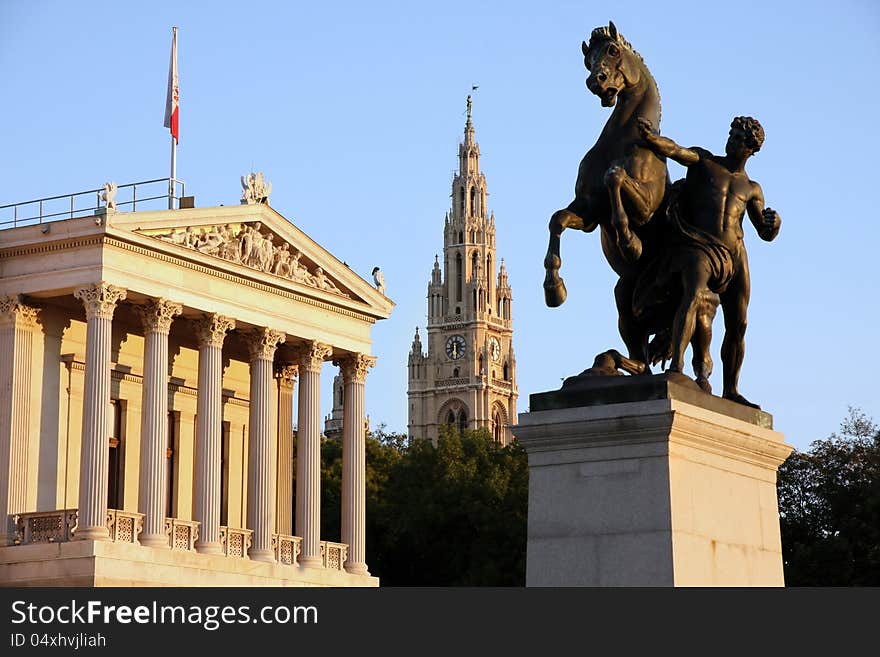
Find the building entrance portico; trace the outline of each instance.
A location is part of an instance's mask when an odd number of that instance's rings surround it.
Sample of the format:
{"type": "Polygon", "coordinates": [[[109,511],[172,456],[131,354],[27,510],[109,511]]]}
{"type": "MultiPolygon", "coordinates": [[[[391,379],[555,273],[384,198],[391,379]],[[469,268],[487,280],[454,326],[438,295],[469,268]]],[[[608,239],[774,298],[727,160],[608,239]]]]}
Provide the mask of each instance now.
{"type": "Polygon", "coordinates": [[[108,210],[94,216],[0,230],[0,378],[5,384],[0,391],[0,466],[9,477],[0,494],[0,585],[316,585],[377,586],[365,560],[364,387],[372,363],[370,327],[391,314],[392,302],[265,203],[236,206],[124,213],[108,210]],[[345,378],[342,536],[320,537],[320,370],[325,360],[336,363],[345,378]],[[110,477],[119,488],[117,509],[107,505],[110,477]],[[117,469],[110,473],[111,437],[117,469]],[[299,405],[293,408],[295,386],[299,386],[299,405]]]}

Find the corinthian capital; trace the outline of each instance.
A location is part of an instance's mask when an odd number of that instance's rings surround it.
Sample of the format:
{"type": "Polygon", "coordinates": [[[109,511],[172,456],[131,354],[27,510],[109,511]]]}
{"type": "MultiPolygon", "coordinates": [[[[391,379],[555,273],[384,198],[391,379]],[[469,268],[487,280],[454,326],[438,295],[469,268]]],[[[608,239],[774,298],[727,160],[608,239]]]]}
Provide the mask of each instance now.
{"type": "Polygon", "coordinates": [[[85,305],[87,319],[97,318],[104,319],[112,319],[117,303],[125,299],[127,295],[126,289],[102,281],[79,288],[74,291],[74,297],[81,300],[85,305]]]}
{"type": "Polygon", "coordinates": [[[376,362],[376,357],[358,353],[338,360],[334,360],[334,364],[338,365],[342,373],[344,382],[366,383],[365,381],[368,370],[374,366],[376,362]]]}
{"type": "Polygon", "coordinates": [[[182,313],[182,305],[178,303],[172,302],[162,298],[158,299],[152,299],[142,306],[137,306],[138,313],[140,314],[143,324],[145,333],[159,332],[160,333],[169,333],[173,318],[182,313]]]}
{"type": "Polygon", "coordinates": [[[21,295],[0,296],[0,326],[9,325],[15,325],[25,328],[36,328],[38,309],[28,306],[23,303],[21,295]]]}
{"type": "Polygon", "coordinates": [[[295,351],[295,356],[302,370],[309,372],[318,372],[326,358],[332,354],[332,346],[315,341],[311,341],[304,346],[295,351]]]}
{"type": "Polygon", "coordinates": [[[208,314],[199,319],[195,320],[194,324],[195,332],[199,348],[208,346],[215,347],[222,347],[225,336],[227,332],[235,327],[235,320],[215,313],[216,314],[208,314]]]}
{"type": "Polygon", "coordinates": [[[249,351],[251,360],[272,360],[278,344],[286,338],[286,333],[267,328],[259,328],[248,332],[244,335],[249,351]]]}
{"type": "Polygon", "coordinates": [[[297,364],[287,363],[277,363],[275,366],[274,373],[275,377],[280,380],[283,385],[288,386],[292,386],[299,373],[299,368],[297,364]]]}

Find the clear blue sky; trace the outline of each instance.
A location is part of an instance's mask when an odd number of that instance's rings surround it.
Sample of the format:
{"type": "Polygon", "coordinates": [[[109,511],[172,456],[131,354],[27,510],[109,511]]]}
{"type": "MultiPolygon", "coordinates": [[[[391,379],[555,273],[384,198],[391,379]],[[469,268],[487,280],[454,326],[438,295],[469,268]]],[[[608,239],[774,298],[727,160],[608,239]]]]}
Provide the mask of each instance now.
{"type": "MultiPolygon", "coordinates": [[[[168,175],[168,131],[162,127],[171,26],[178,25],[181,110],[178,174],[200,206],[238,203],[240,175],[254,169],[273,183],[272,206],[367,279],[374,264],[385,270],[389,295],[397,305],[390,319],[374,327],[374,352],[380,359],[367,384],[367,413],[393,431],[406,431],[406,359],[415,326],[425,324],[425,293],[435,253],[442,249],[442,229],[470,85],[480,85],[474,97],[474,121],[497,223],[498,252],[507,262],[513,294],[520,413],[527,410],[530,393],[558,388],[561,378],[584,370],[598,351],[620,346],[612,297],[613,276],[600,251],[598,234],[566,233],[562,245],[569,300],[560,309],[545,308],[541,284],[549,215],[571,200],[578,161],[595,141],[609,113],[585,88],[580,43],[610,18],[644,58],[657,80],[663,102],[662,132],[682,143],[722,152],[731,117],[746,114],[761,120],[768,138],[747,169],[784,221],[777,241],[765,243],[746,225],[753,286],[741,391],[774,415],[776,426],[799,449],[835,430],[851,404],[880,419],[878,376],[873,367],[879,324],[876,109],[880,106],[880,6],[872,0],[825,2],[460,2],[431,3],[389,2],[77,2],[2,0],[0,4],[0,63],[4,101],[0,107],[0,204],[168,175]]],[[[715,389],[720,389],[720,313],[715,325],[715,389]]]]}

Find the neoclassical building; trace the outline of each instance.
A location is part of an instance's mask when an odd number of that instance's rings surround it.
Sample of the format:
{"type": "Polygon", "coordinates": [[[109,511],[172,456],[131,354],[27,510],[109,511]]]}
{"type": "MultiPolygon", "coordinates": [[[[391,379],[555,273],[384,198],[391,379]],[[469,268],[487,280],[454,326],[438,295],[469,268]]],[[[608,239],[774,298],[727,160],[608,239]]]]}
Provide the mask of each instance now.
{"type": "Polygon", "coordinates": [[[268,205],[268,198],[245,194],[240,206],[119,212],[112,197],[95,214],[55,221],[8,222],[0,234],[0,585],[378,586],[365,561],[365,479],[364,386],[371,365],[371,326],[391,313],[394,303],[268,205]],[[344,385],[342,536],[320,536],[320,373],[326,360],[338,366],[344,385]]]}
{"type": "Polygon", "coordinates": [[[408,360],[408,435],[410,439],[428,439],[436,443],[440,426],[447,424],[463,429],[487,428],[498,443],[507,444],[514,439],[509,427],[517,421],[516,361],[512,341],[512,293],[503,259],[497,274],[495,214],[488,211],[486,178],[480,169],[480,150],[475,138],[471,114],[471,99],[468,95],[464,140],[459,146],[459,170],[452,180],[452,208],[445,216],[442,266],[436,255],[428,290],[427,354],[423,348],[417,327],[408,360]]]}

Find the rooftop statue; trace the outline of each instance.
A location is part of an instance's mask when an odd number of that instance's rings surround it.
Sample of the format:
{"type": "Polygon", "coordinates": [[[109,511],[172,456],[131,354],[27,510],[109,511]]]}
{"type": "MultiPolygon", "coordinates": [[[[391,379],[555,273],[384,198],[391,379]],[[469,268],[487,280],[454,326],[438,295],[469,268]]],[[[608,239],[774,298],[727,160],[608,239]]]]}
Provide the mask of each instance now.
{"type": "Polygon", "coordinates": [[[725,333],[721,351],[723,370],[723,398],[758,408],[739,393],[738,382],[743,356],[750,283],[742,226],[746,213],[762,239],[769,241],[776,237],[782,224],[777,212],[765,206],[762,188],[745,174],[745,163],[763,144],[764,131],[757,119],[739,116],[732,121],[724,156],[697,147],[685,148],[659,134],[660,104],[656,83],[642,60],[611,23],[592,32],[590,42],[582,46],[589,75],[586,86],[608,107],[615,107],[595,145],[588,152],[580,163],[573,202],[551,215],[544,287],[547,306],[556,307],[566,299],[566,288],[558,273],[561,263],[559,248],[560,235],[566,227],[590,232],[600,226],[603,252],[619,278],[615,291],[619,331],[628,351],[628,358],[613,349],[598,355],[592,366],[579,376],[617,375],[621,369],[631,374],[650,374],[650,365],[670,359],[669,372],[682,374],[686,347],[691,344],[696,384],[710,393],[712,320],[720,303],[724,317],[725,333]],[[666,169],[666,157],[688,167],[687,177],[670,186],[666,169]]]}

